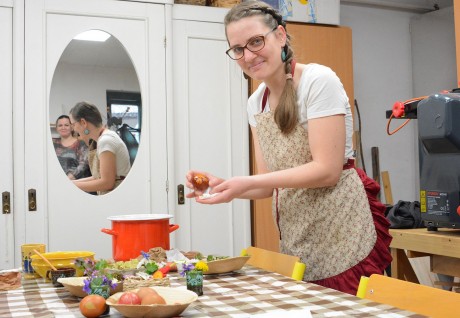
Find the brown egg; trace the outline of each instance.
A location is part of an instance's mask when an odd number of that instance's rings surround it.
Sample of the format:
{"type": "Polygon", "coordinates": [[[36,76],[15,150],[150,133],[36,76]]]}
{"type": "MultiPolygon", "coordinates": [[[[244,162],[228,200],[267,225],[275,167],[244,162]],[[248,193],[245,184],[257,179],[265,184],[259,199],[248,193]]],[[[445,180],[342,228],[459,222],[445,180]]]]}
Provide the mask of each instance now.
{"type": "Polygon", "coordinates": [[[203,175],[199,174],[196,174],[193,178],[192,183],[195,188],[200,191],[205,191],[209,186],[209,181],[207,177],[203,175]]]}
{"type": "Polygon", "coordinates": [[[141,305],[145,305],[160,304],[166,304],[166,303],[163,297],[156,293],[151,293],[147,294],[142,298],[141,305]]]}
{"type": "Polygon", "coordinates": [[[143,299],[145,295],[150,294],[154,294],[158,293],[153,289],[148,287],[140,287],[137,292],[137,294],[140,298],[141,300],[143,299]]]}

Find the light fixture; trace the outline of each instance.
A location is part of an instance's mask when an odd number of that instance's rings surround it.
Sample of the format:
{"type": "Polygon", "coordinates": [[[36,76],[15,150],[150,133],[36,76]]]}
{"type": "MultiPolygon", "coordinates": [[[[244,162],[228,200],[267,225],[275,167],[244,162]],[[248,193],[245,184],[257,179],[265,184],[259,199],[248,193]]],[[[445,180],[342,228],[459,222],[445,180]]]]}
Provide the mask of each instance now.
{"type": "Polygon", "coordinates": [[[105,42],[110,36],[110,34],[106,32],[99,30],[90,30],[79,34],[73,39],[77,40],[94,41],[101,42],[105,42]]]}

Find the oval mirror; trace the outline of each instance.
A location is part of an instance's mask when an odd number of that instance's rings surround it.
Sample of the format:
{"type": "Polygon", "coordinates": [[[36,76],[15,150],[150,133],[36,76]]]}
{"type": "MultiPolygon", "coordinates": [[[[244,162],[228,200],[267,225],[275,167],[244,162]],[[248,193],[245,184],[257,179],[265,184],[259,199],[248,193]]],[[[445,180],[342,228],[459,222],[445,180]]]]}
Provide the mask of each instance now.
{"type": "MultiPolygon", "coordinates": [[[[112,35],[106,32],[98,30],[90,30],[77,35],[72,39],[63,52],[56,67],[52,80],[50,94],[49,116],[51,133],[56,154],[62,169],[69,179],[79,179],[98,174],[90,166],[89,160],[93,153],[87,149],[98,144],[91,141],[85,143],[82,138],[75,133],[73,128],[74,124],[70,122],[69,111],[79,102],[86,101],[96,106],[102,116],[102,123],[106,128],[106,132],[110,130],[116,133],[127,147],[130,166],[134,163],[141,137],[142,107],[139,81],[134,66],[123,45],[112,35]]],[[[125,178],[117,172],[117,185],[125,178]]],[[[107,191],[86,191],[95,194],[103,194],[107,191]]]]}

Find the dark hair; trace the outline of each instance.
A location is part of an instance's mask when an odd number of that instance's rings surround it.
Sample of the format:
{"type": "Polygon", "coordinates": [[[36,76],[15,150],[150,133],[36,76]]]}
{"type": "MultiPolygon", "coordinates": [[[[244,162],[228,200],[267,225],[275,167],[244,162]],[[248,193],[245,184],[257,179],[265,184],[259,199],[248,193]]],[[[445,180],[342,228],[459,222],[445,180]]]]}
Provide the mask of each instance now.
{"type": "MultiPolygon", "coordinates": [[[[71,124],[71,121],[69,116],[67,115],[60,115],[56,120],[56,129],[58,125],[58,121],[62,119],[66,119],[70,122],[68,123],[71,124]]],[[[76,137],[77,134],[75,132],[72,127],[71,125],[71,135],[72,137],[76,137]]]]}
{"type": "Polygon", "coordinates": [[[85,101],[77,103],[69,112],[74,119],[74,120],[79,121],[83,119],[97,127],[101,127],[102,125],[102,118],[101,114],[98,109],[95,105],[85,101]]]}
{"type": "Polygon", "coordinates": [[[61,119],[68,119],[70,124],[71,121],[70,118],[68,115],[62,115],[60,116],[56,119],[55,125],[56,123],[56,127],[58,125],[58,121],[61,119]]]}
{"type": "MultiPolygon", "coordinates": [[[[246,1],[238,4],[231,9],[226,15],[224,19],[225,29],[230,23],[235,22],[247,17],[260,16],[263,22],[271,29],[281,26],[286,30],[286,24],[279,12],[269,5],[261,1],[246,1]]],[[[275,121],[280,129],[284,134],[290,134],[298,124],[299,118],[296,92],[292,79],[287,79],[278,105],[275,110],[274,117],[275,121]]],[[[286,58],[284,64],[285,74],[292,74],[291,63],[293,59],[293,51],[290,44],[291,36],[286,32],[286,44],[283,49],[286,54],[286,58]]]]}

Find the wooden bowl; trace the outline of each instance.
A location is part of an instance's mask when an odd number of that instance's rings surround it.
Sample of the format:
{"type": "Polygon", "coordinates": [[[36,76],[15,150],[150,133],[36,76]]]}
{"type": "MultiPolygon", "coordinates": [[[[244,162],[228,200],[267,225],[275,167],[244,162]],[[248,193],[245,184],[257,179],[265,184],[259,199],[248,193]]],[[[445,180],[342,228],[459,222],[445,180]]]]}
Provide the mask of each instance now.
{"type": "Polygon", "coordinates": [[[234,257],[216,260],[207,262],[207,263],[209,270],[202,273],[206,275],[209,274],[219,274],[226,273],[238,270],[242,268],[246,263],[249,260],[250,256],[240,256],[238,257],[234,257]]]}
{"type": "MultiPolygon", "coordinates": [[[[57,279],[59,283],[60,282],[69,293],[77,297],[83,298],[84,297],[88,295],[83,289],[84,285],[84,281],[87,277],[65,277],[57,279]]],[[[116,288],[111,290],[111,295],[122,291],[123,289],[123,283],[121,282],[117,282],[117,286],[116,288]]]]}
{"type": "MultiPolygon", "coordinates": [[[[140,317],[150,318],[173,317],[179,316],[186,308],[198,298],[197,294],[188,290],[179,288],[163,287],[149,287],[156,291],[161,296],[165,299],[166,303],[165,305],[132,305],[116,304],[123,293],[117,293],[111,296],[106,300],[106,304],[113,307],[123,315],[122,316],[135,318],[140,317]]],[[[137,292],[138,288],[133,290],[129,292],[137,292]]]]}

